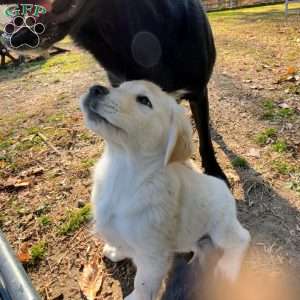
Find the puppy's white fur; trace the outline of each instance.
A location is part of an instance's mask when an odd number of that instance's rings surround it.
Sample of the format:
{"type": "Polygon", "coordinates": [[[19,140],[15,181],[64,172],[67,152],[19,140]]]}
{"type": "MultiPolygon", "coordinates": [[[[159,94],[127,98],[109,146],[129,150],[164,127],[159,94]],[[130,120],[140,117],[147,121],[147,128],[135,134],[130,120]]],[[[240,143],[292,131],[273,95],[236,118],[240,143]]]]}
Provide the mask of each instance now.
{"type": "Polygon", "coordinates": [[[104,153],[95,170],[92,198],[97,231],[106,242],[104,254],[113,261],[118,261],[127,257],[132,259],[137,267],[134,290],[125,300],[155,300],[162,281],[168,270],[175,252],[194,252],[195,256],[200,258],[202,252],[197,243],[202,236],[209,235],[214,245],[222,249],[223,255],[216,266],[216,272],[232,281],[237,278],[244,253],[248,246],[250,235],[240,224],[236,215],[235,201],[225,183],[216,178],[199,173],[188,159],[192,152],[192,128],[182,109],[173,99],[154,84],[143,81],[123,83],[119,88],[111,89],[109,94],[98,99],[91,112],[90,107],[91,95],[86,95],[81,102],[87,126],[105,139],[106,145],[104,153]],[[137,96],[148,96],[153,108],[139,103],[137,96]]]}

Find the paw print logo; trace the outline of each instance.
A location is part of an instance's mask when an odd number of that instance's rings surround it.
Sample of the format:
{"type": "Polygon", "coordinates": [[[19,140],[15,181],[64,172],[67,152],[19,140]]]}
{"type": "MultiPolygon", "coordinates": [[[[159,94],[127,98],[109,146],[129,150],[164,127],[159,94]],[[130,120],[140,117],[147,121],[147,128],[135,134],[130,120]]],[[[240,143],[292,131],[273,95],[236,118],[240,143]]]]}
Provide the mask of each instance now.
{"type": "Polygon", "coordinates": [[[4,31],[7,39],[9,39],[10,47],[16,49],[26,46],[34,49],[38,47],[40,42],[40,35],[44,33],[46,27],[41,23],[36,23],[35,17],[29,16],[25,17],[27,18],[21,16],[17,16],[9,23],[5,25],[4,31]]]}

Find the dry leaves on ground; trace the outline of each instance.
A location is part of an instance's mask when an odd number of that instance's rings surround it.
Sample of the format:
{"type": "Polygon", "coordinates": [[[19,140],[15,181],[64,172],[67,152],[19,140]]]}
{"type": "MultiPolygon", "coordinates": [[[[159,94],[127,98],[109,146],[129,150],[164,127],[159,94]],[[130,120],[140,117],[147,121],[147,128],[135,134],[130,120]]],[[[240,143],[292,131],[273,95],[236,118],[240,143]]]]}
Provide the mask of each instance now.
{"type": "Polygon", "coordinates": [[[24,243],[22,244],[21,244],[17,253],[17,257],[20,262],[24,264],[28,263],[30,261],[31,257],[29,250],[29,243],[24,243]]]}
{"type": "Polygon", "coordinates": [[[104,279],[104,275],[103,272],[102,267],[99,260],[100,260],[98,255],[95,255],[90,261],[87,265],[85,265],[83,272],[79,281],[79,284],[81,291],[86,298],[88,300],[95,300],[98,293],[101,292],[102,287],[104,279]]]}

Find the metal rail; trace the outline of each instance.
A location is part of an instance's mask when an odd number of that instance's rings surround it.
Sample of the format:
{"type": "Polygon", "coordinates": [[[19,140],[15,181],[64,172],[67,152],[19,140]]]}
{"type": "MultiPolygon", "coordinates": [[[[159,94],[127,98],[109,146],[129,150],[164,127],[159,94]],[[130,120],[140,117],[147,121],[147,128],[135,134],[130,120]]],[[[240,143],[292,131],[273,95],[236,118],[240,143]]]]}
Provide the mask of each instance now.
{"type": "Polygon", "coordinates": [[[37,293],[33,287],[31,282],[23,267],[17,259],[12,249],[0,230],[0,299],[7,300],[41,300],[40,296],[37,293]]]}

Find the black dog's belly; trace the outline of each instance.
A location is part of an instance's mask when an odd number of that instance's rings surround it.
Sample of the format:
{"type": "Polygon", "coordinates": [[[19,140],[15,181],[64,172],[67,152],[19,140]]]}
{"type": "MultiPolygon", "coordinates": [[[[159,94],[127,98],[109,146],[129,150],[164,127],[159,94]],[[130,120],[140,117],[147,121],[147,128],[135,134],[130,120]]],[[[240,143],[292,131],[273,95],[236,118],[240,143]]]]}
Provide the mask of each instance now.
{"type": "Polygon", "coordinates": [[[90,51],[108,72],[119,82],[130,80],[144,79],[152,81],[168,91],[185,88],[192,88],[207,85],[215,60],[215,52],[213,40],[208,21],[198,0],[183,0],[179,1],[169,0],[141,0],[137,1],[127,0],[112,0],[100,2],[96,1],[88,16],[84,16],[85,20],[78,30],[72,33],[73,38],[81,45],[90,51]]]}

